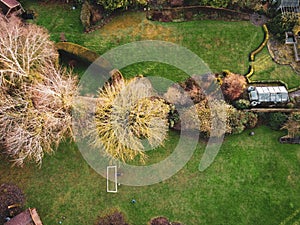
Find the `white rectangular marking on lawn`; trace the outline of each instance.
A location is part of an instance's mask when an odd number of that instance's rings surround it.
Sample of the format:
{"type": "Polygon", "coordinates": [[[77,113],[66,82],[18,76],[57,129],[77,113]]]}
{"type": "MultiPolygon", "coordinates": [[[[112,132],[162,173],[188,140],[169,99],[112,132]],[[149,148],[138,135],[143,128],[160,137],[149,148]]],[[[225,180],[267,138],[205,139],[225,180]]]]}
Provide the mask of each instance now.
{"type": "Polygon", "coordinates": [[[117,166],[107,166],[107,192],[112,193],[117,193],[117,185],[118,187],[117,178],[117,166]],[[115,186],[116,187],[112,190],[110,190],[109,185],[110,182],[114,182],[111,180],[114,180],[115,186]],[[110,171],[111,171],[115,172],[113,174],[113,176],[108,176],[110,175],[110,171]],[[113,177],[112,178],[112,179],[109,178],[113,177]]]}

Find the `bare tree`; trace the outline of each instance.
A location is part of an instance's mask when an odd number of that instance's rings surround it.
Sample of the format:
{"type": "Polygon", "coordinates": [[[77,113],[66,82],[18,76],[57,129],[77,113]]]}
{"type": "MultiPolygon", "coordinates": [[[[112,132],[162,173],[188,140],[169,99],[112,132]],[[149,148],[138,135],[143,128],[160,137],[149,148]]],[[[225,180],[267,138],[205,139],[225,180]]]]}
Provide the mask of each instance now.
{"type": "Polygon", "coordinates": [[[57,62],[57,53],[53,44],[49,39],[47,32],[43,29],[34,25],[24,25],[17,17],[11,17],[9,21],[5,21],[3,17],[0,17],[0,27],[2,31],[0,35],[0,103],[0,132],[1,136],[0,143],[4,148],[4,152],[13,158],[17,165],[22,165],[25,160],[33,160],[37,163],[40,164],[45,153],[51,153],[53,150],[53,146],[57,146],[66,135],[71,134],[71,116],[72,100],[77,91],[76,87],[77,81],[75,77],[69,72],[58,67],[57,62]]]}
{"type": "Polygon", "coordinates": [[[10,17],[8,22],[3,16],[0,16],[0,26],[1,30],[0,37],[0,85],[4,82],[8,82],[14,85],[14,86],[25,80],[27,81],[36,79],[39,74],[35,73],[49,62],[55,62],[58,58],[58,54],[53,43],[49,40],[49,36],[46,31],[46,30],[33,24],[23,24],[18,17],[14,16],[10,17]]]}
{"type": "Polygon", "coordinates": [[[76,93],[76,79],[66,74],[66,70],[60,70],[50,66],[47,72],[52,74],[50,78],[45,77],[43,82],[32,84],[24,84],[11,95],[6,92],[2,92],[0,96],[1,101],[0,106],[0,132],[3,136],[1,141],[6,153],[12,157],[17,165],[22,165],[25,159],[33,160],[37,163],[41,163],[44,154],[53,152],[52,145],[57,146],[66,135],[71,134],[71,115],[72,99],[76,93]]]}

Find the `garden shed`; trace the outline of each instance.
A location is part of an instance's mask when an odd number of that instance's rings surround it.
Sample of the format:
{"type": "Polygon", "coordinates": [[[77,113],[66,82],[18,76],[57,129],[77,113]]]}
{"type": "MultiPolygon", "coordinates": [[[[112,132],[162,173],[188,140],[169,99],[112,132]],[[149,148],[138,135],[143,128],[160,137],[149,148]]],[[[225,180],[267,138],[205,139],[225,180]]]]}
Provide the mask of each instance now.
{"type": "Polygon", "coordinates": [[[24,12],[25,11],[19,2],[15,0],[0,0],[0,9],[5,16],[6,18],[10,13],[14,13],[20,14],[24,12]]]}
{"type": "Polygon", "coordinates": [[[280,10],[282,14],[291,13],[298,13],[300,12],[299,1],[300,0],[280,0],[279,2],[280,4],[278,8],[278,10],[280,10]]]}

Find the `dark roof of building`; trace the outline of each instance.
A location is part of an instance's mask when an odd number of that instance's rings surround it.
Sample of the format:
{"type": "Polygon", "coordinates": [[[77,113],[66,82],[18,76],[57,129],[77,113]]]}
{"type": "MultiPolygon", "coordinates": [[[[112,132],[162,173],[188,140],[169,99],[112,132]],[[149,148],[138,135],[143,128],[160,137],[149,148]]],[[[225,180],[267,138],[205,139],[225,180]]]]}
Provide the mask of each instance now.
{"type": "Polygon", "coordinates": [[[6,6],[10,8],[14,8],[20,5],[20,3],[18,1],[14,0],[0,0],[0,1],[6,5],[6,6]]]}
{"type": "Polygon", "coordinates": [[[299,7],[299,0],[282,0],[280,2],[280,6],[278,7],[299,7]]]}
{"type": "Polygon", "coordinates": [[[4,224],[5,225],[42,225],[42,223],[39,217],[35,208],[33,209],[28,209],[26,210],[14,217],[9,221],[4,224]]]}

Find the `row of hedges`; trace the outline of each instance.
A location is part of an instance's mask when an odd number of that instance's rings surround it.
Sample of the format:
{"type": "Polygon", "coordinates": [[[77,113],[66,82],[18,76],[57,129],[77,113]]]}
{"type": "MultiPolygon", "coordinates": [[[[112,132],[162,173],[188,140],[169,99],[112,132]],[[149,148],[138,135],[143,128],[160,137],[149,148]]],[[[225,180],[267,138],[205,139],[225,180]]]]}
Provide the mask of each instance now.
{"type": "Polygon", "coordinates": [[[296,87],[288,90],[289,93],[294,92],[300,90],[300,86],[298,87],[296,87]]]}
{"type": "Polygon", "coordinates": [[[151,20],[159,21],[164,22],[168,22],[187,21],[192,20],[211,19],[215,19],[215,20],[219,19],[231,21],[249,20],[250,16],[249,14],[223,8],[218,8],[207,6],[186,6],[188,7],[165,8],[159,10],[155,9],[147,12],[147,18],[151,20]]]}
{"type": "Polygon", "coordinates": [[[258,81],[251,81],[248,83],[253,84],[267,84],[277,86],[285,86],[286,88],[287,89],[288,89],[288,85],[284,82],[280,80],[260,80],[258,81]]]}

